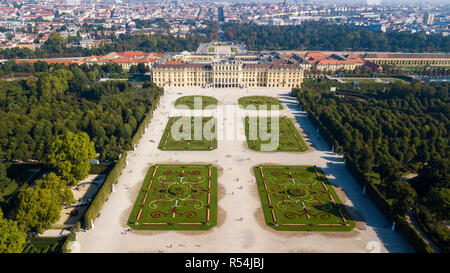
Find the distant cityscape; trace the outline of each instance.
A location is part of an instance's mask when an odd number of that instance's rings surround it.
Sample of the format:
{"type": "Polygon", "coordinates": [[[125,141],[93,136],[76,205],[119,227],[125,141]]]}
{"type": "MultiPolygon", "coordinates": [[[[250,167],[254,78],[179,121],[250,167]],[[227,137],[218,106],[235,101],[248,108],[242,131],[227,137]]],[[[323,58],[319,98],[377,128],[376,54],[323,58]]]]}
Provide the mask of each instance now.
{"type": "Polygon", "coordinates": [[[257,2],[185,1],[135,1],[109,0],[105,1],[91,0],[61,0],[57,1],[43,0],[24,1],[20,0],[10,1],[1,0],[0,5],[0,49],[17,47],[35,49],[45,42],[53,31],[57,31],[64,37],[77,37],[75,44],[87,48],[95,47],[102,43],[109,43],[108,39],[95,39],[95,31],[101,31],[107,35],[113,35],[117,37],[122,34],[148,34],[163,33],[183,37],[195,30],[206,28],[208,22],[214,21],[223,22],[240,22],[261,25],[300,25],[305,22],[314,21],[327,21],[337,24],[345,24],[380,32],[400,32],[448,35],[450,23],[450,4],[411,4],[379,5],[380,1],[368,1],[363,4],[316,3],[315,1],[284,1],[275,3],[257,2]]]}

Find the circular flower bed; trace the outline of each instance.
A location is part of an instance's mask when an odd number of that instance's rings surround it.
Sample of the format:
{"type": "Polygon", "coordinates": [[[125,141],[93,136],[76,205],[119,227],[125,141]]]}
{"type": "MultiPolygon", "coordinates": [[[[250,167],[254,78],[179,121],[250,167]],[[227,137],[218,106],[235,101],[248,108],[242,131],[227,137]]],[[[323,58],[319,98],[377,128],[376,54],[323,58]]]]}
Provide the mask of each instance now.
{"type": "Polygon", "coordinates": [[[307,194],[307,190],[303,188],[299,187],[292,187],[287,190],[288,194],[289,194],[295,197],[305,197],[307,194]]]}
{"type": "Polygon", "coordinates": [[[181,195],[185,193],[186,193],[187,189],[184,186],[178,185],[171,187],[168,192],[174,195],[181,195]]]}

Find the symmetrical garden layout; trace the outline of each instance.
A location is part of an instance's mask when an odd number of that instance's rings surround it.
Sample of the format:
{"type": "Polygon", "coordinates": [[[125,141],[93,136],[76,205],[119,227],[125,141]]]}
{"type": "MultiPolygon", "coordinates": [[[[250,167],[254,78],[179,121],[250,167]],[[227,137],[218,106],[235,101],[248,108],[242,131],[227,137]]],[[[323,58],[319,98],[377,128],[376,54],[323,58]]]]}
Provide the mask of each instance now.
{"type": "Polygon", "coordinates": [[[248,147],[256,151],[290,152],[302,152],[307,151],[308,147],[300,134],[297,130],[292,120],[286,117],[278,117],[279,130],[278,139],[278,145],[268,149],[266,148],[262,149],[261,144],[266,144],[273,142],[273,139],[269,138],[272,130],[271,125],[272,121],[271,117],[264,118],[260,117],[247,117],[244,119],[245,125],[245,131],[248,147]],[[267,125],[267,127],[263,126],[263,130],[259,130],[264,121],[267,125]],[[262,136],[261,132],[266,132],[268,136],[262,136]],[[255,125],[252,128],[251,124],[255,125]]]}
{"type": "Polygon", "coordinates": [[[210,109],[215,109],[217,106],[218,102],[215,98],[207,96],[185,96],[178,98],[175,103],[175,109],[183,107],[181,106],[185,106],[189,109],[194,109],[196,101],[201,102],[201,107],[200,109],[204,109],[207,107],[210,109]]]}
{"type": "Polygon", "coordinates": [[[250,105],[255,106],[258,111],[260,105],[261,106],[267,106],[267,110],[270,110],[270,107],[274,106],[278,106],[279,111],[280,110],[284,108],[283,107],[279,100],[273,97],[263,96],[249,96],[245,97],[242,97],[238,99],[238,103],[240,106],[245,108],[250,105]]]}
{"type": "MultiPolygon", "coordinates": [[[[211,165],[187,164],[159,164],[151,167],[146,176],[128,220],[128,224],[131,228],[141,230],[204,230],[212,228],[217,222],[217,183],[218,169],[211,165]]],[[[276,230],[305,231],[351,231],[355,225],[347,211],[322,171],[314,166],[258,165],[254,170],[266,224],[276,230]]],[[[216,126],[217,120],[212,117],[170,117],[158,147],[162,150],[185,151],[211,150],[217,148],[216,126]],[[205,133],[210,137],[205,137],[205,133]]],[[[244,119],[248,148],[258,151],[268,151],[261,146],[271,142],[270,136],[272,132],[279,139],[273,152],[302,152],[309,149],[291,119],[284,117],[278,117],[279,124],[271,124],[275,117],[260,117],[248,116],[244,119]]],[[[263,105],[281,105],[276,98],[258,96],[239,98],[239,104],[244,107],[250,104],[263,105]]],[[[184,104],[193,107],[194,95],[177,99],[176,105],[184,104]]],[[[217,100],[211,97],[203,97],[203,109],[205,104],[217,104],[217,100]]]]}
{"type": "Polygon", "coordinates": [[[212,150],[217,148],[217,138],[216,127],[217,119],[210,117],[170,117],[160,142],[158,148],[162,150],[183,151],[191,151],[212,150]],[[190,128],[186,128],[186,123],[181,120],[182,119],[190,119],[190,128]],[[184,130],[187,132],[185,136],[181,136],[184,130]],[[172,126],[178,126],[173,131],[172,126]],[[172,133],[175,131],[177,136],[172,133]],[[206,132],[208,136],[205,135],[206,132]]]}
{"type": "Polygon", "coordinates": [[[267,225],[277,230],[306,231],[348,231],[354,228],[355,225],[329,182],[321,170],[312,166],[291,166],[269,165],[262,165],[254,168],[254,172],[256,177],[265,220],[267,225]]]}
{"type": "Polygon", "coordinates": [[[182,165],[158,164],[150,168],[144,181],[128,221],[128,225],[133,229],[144,230],[204,230],[209,229],[216,225],[217,221],[217,168],[211,165],[202,165],[194,164],[182,165]]]}

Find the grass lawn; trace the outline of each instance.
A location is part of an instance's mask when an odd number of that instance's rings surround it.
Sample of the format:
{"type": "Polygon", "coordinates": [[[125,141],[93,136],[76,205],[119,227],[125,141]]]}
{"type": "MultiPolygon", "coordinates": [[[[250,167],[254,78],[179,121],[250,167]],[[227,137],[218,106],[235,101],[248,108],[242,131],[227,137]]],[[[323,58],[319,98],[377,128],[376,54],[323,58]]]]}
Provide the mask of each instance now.
{"type": "MultiPolygon", "coordinates": [[[[296,128],[292,120],[286,117],[279,117],[279,141],[278,146],[273,148],[265,151],[290,152],[305,152],[308,148],[302,137],[296,128]]],[[[244,119],[245,125],[245,132],[247,140],[248,147],[253,150],[258,151],[262,151],[261,144],[267,144],[271,142],[271,139],[262,140],[259,128],[263,120],[259,118],[257,120],[256,132],[256,136],[250,136],[250,130],[249,130],[251,118],[247,117],[244,119]]],[[[271,131],[271,118],[269,117],[266,119],[267,123],[267,132],[270,133],[271,131]]]]}
{"type": "MultiPolygon", "coordinates": [[[[182,118],[187,118],[185,117],[171,117],[168,121],[160,142],[158,148],[162,150],[185,151],[212,150],[217,148],[216,126],[217,120],[211,117],[186,117],[191,120],[190,124],[191,128],[185,128],[187,131],[186,138],[190,138],[190,140],[184,139],[179,139],[174,138],[172,130],[172,126],[177,126],[177,122],[182,118]],[[212,130],[207,131],[212,131],[212,135],[208,136],[204,136],[203,131],[206,126],[211,126],[212,130]],[[201,123],[201,126],[194,126],[196,122],[193,119],[198,118],[201,123]],[[196,134],[201,135],[201,139],[196,139],[195,136],[196,134]]],[[[183,125],[180,125],[177,132],[183,133],[183,125]]]]}
{"type": "Polygon", "coordinates": [[[267,110],[270,110],[271,105],[272,106],[278,106],[280,110],[284,108],[277,98],[265,96],[248,96],[246,97],[242,97],[238,99],[238,102],[240,106],[244,108],[248,106],[249,105],[253,105],[257,107],[257,110],[260,105],[265,105],[267,106],[267,110]]]}
{"type": "Polygon", "coordinates": [[[270,107],[273,106],[277,105],[279,110],[283,109],[283,106],[277,98],[264,96],[250,96],[248,97],[243,97],[238,99],[239,106],[243,107],[244,108],[248,106],[248,105],[252,105],[256,106],[257,110],[260,105],[265,105],[267,106],[267,110],[270,110],[270,107]]]}
{"type": "Polygon", "coordinates": [[[141,188],[132,211],[129,217],[128,224],[131,228],[141,230],[206,230],[215,226],[217,222],[217,168],[211,165],[187,164],[189,165],[177,164],[159,164],[150,167],[141,188]]]}
{"type": "MultiPolygon", "coordinates": [[[[210,109],[214,109],[216,108],[218,103],[217,99],[214,98],[209,96],[184,96],[179,98],[178,98],[175,103],[175,108],[178,109],[183,109],[179,106],[184,105],[188,107],[188,109],[194,109],[194,99],[198,99],[201,104],[201,109],[203,109],[205,109],[208,105],[210,109]],[[211,107],[211,105],[215,106],[216,107],[211,107]]],[[[196,109],[196,110],[200,110],[200,109],[196,109]]]]}
{"type": "Polygon", "coordinates": [[[270,227],[277,230],[298,231],[350,231],[355,227],[355,223],[351,220],[350,216],[321,169],[311,166],[291,166],[269,165],[262,165],[254,168],[256,178],[266,224],[270,227]]]}

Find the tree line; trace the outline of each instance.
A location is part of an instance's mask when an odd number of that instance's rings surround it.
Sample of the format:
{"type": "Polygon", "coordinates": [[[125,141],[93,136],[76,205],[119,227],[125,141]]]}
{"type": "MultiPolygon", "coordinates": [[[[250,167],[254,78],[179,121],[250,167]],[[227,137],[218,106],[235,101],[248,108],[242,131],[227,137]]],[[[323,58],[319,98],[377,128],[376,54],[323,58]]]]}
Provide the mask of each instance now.
{"type": "Polygon", "coordinates": [[[116,161],[123,150],[130,149],[132,137],[138,126],[164,90],[149,82],[134,83],[119,81],[96,82],[101,73],[107,71],[117,71],[115,66],[72,66],[34,64],[14,65],[9,63],[4,72],[12,70],[20,70],[27,67],[33,70],[28,78],[10,81],[0,81],[0,203],[0,252],[20,252],[27,236],[38,233],[42,233],[58,221],[62,208],[75,203],[71,188],[87,177],[91,166],[89,160],[96,158],[107,161],[116,161]],[[16,161],[22,162],[31,160],[39,162],[50,171],[33,182],[33,187],[23,187],[5,206],[2,192],[16,182],[8,174],[7,162],[16,161]]]}
{"type": "Polygon", "coordinates": [[[206,28],[195,30],[184,37],[158,33],[152,34],[121,34],[117,37],[113,35],[99,35],[95,38],[111,39],[111,43],[102,43],[99,47],[85,48],[78,46],[67,46],[73,40],[78,40],[71,38],[66,39],[57,32],[53,32],[48,39],[40,47],[33,51],[27,48],[13,48],[0,50],[0,59],[31,58],[78,57],[84,56],[103,55],[112,52],[134,51],[138,50],[148,52],[170,52],[195,51],[199,44],[212,41],[217,39],[217,24],[213,23],[208,23],[206,28]]]}
{"type": "Polygon", "coordinates": [[[95,82],[100,73],[97,67],[80,66],[75,65],[67,68],[52,65],[48,72],[41,72],[24,80],[10,81],[0,81],[0,159],[8,161],[41,160],[46,153],[49,141],[55,136],[60,134],[67,130],[74,132],[86,132],[93,141],[100,160],[115,160],[123,149],[127,147],[134,131],[157,97],[161,94],[162,90],[150,82],[145,82],[141,88],[131,82],[117,81],[95,82]]]}
{"type": "Polygon", "coordinates": [[[406,83],[398,81],[391,84],[367,83],[358,86],[339,83],[324,79],[306,81],[303,87],[294,91],[305,110],[311,112],[327,129],[335,141],[335,151],[346,153],[366,177],[376,185],[398,215],[403,215],[415,207],[420,207],[427,225],[431,227],[443,243],[448,245],[449,235],[447,228],[443,228],[450,217],[450,196],[449,151],[450,105],[448,95],[449,84],[429,84],[421,82],[406,83]],[[402,178],[409,173],[417,173],[416,177],[408,181],[402,178]],[[336,86],[336,91],[330,92],[330,86],[336,86]]]}
{"type": "Polygon", "coordinates": [[[245,42],[250,50],[308,50],[365,51],[418,52],[450,52],[450,37],[445,37],[439,34],[432,34],[428,35],[424,33],[388,32],[387,33],[372,31],[363,28],[346,25],[339,25],[323,21],[317,22],[304,22],[300,25],[277,26],[259,25],[248,23],[226,23],[223,27],[225,37],[229,40],[237,40],[245,42]]]}

